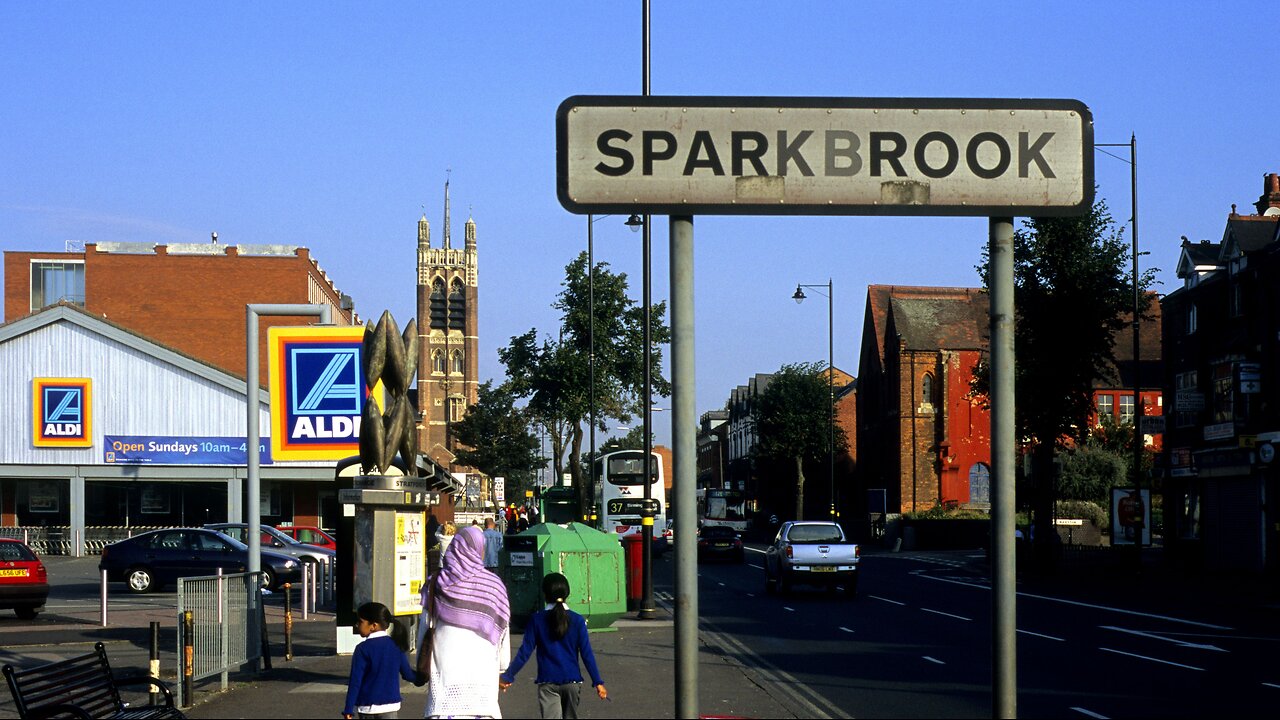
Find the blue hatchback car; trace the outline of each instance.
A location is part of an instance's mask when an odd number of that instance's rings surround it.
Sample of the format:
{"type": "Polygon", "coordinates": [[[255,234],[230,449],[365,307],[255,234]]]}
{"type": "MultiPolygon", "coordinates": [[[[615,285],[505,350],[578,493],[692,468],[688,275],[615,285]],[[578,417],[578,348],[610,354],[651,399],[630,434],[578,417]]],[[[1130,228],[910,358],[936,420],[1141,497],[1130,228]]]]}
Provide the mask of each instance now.
{"type": "MultiPolygon", "coordinates": [[[[248,565],[248,549],[244,544],[213,530],[193,528],[174,528],[150,531],[106,546],[102,552],[99,571],[105,570],[109,582],[125,582],[130,591],[136,593],[151,592],[182,577],[215,575],[219,568],[228,573],[247,571],[248,565]]],[[[262,587],[273,590],[287,582],[297,582],[302,576],[298,561],[286,555],[264,550],[261,554],[262,587]]]]}

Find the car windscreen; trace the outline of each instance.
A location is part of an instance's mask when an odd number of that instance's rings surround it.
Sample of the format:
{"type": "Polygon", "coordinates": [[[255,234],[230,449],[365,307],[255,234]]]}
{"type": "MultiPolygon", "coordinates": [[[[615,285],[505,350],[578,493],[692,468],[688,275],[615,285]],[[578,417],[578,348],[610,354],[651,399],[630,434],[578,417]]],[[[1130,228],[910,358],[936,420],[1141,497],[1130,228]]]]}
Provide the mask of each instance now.
{"type": "Polygon", "coordinates": [[[34,561],[37,559],[33,552],[24,545],[16,543],[5,542],[0,544],[0,561],[14,562],[15,561],[34,561]]]}
{"type": "Polygon", "coordinates": [[[795,543],[838,543],[842,541],[841,533],[837,527],[829,525],[794,525],[789,532],[786,540],[795,543]]]}

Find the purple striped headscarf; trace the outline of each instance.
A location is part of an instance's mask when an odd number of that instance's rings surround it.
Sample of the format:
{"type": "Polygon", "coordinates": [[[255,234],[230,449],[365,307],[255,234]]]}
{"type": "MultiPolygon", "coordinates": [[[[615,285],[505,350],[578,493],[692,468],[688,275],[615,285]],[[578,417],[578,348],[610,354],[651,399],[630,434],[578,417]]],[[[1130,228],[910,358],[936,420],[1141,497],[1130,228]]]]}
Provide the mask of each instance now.
{"type": "Polygon", "coordinates": [[[507,591],[501,579],[485,567],[483,557],[485,543],[483,533],[478,527],[470,526],[458,531],[447,548],[436,586],[435,609],[436,619],[440,622],[472,630],[496,646],[509,623],[510,611],[507,591]]]}

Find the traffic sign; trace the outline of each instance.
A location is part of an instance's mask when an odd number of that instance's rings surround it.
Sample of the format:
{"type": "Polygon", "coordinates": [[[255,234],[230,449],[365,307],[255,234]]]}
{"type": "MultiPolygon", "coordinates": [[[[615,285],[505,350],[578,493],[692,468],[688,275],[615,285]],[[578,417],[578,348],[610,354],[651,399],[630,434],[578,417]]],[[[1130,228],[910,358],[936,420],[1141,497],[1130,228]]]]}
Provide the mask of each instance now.
{"type": "Polygon", "coordinates": [[[998,217],[1064,215],[1086,213],[1094,200],[1092,114],[1082,102],[1069,100],[739,97],[576,96],[564,100],[557,112],[557,183],[561,205],[575,213],[739,214],[957,215],[998,217]]]}

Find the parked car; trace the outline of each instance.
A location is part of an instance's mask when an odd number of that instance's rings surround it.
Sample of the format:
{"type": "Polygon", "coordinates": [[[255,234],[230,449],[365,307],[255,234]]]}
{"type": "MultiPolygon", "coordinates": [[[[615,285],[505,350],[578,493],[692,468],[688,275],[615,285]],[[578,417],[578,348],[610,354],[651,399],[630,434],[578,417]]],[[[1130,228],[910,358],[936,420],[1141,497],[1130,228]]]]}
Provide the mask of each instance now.
{"type": "Polygon", "coordinates": [[[0,538],[0,609],[13,609],[19,618],[30,620],[43,610],[49,593],[49,588],[46,568],[36,554],[21,540],[0,538]]]}
{"type": "Polygon", "coordinates": [[[336,540],[333,534],[321,528],[313,526],[276,526],[276,529],[302,543],[334,551],[336,553],[337,547],[336,540]]]}
{"type": "Polygon", "coordinates": [[[739,563],[745,561],[745,551],[743,542],[738,534],[733,528],[725,526],[705,526],[698,531],[697,550],[699,561],[718,558],[728,559],[739,563]]]}
{"type": "Polygon", "coordinates": [[[841,585],[849,597],[856,596],[859,573],[860,552],[857,544],[848,541],[842,529],[837,523],[820,521],[790,521],[782,524],[773,542],[766,550],[765,559],[766,592],[784,593],[791,587],[799,584],[818,585],[833,589],[841,585]]]}
{"type": "MultiPolygon", "coordinates": [[[[290,556],[302,562],[317,564],[330,564],[336,555],[334,551],[308,544],[302,543],[274,527],[261,525],[260,544],[262,548],[290,556]]],[[[243,544],[248,545],[248,523],[213,523],[204,525],[203,527],[225,534],[243,544]]]]}
{"type": "MultiPolygon", "coordinates": [[[[214,575],[220,567],[225,572],[245,572],[249,565],[248,546],[215,530],[194,528],[174,528],[151,531],[107,545],[102,552],[98,570],[106,570],[108,582],[125,582],[132,593],[146,593],[154,591],[183,577],[214,575]]],[[[274,591],[286,582],[298,582],[301,578],[301,565],[294,557],[264,549],[260,556],[263,587],[274,591]]]]}

